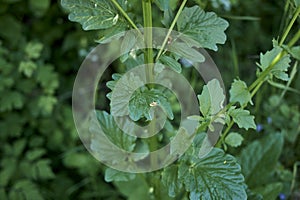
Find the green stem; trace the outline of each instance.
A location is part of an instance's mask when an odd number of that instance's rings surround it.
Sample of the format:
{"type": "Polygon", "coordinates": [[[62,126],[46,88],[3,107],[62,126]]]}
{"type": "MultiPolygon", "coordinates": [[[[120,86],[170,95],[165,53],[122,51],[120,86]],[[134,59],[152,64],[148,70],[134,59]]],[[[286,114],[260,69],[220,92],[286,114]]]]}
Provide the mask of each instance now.
{"type": "Polygon", "coordinates": [[[288,26],[281,39],[279,45],[281,46],[284,42],[293,25],[300,13],[300,7],[298,7],[295,13],[294,14],[294,15],[288,26]]]}
{"type": "Polygon", "coordinates": [[[115,6],[121,13],[131,25],[132,27],[138,31],[138,33],[141,33],[137,26],[135,24],[130,18],[120,5],[118,3],[116,0],[111,0],[111,1],[115,6]]]}
{"type": "Polygon", "coordinates": [[[188,0],[184,0],[181,5],[172,23],[164,40],[161,48],[160,49],[156,58],[155,61],[158,61],[159,59],[159,58],[163,52],[166,45],[171,34],[172,30],[173,30],[180,15],[187,1],[188,0]]]}
{"type": "Polygon", "coordinates": [[[300,38],[300,28],[298,31],[290,41],[288,44],[289,47],[292,47],[300,38]]]}
{"type": "MultiPolygon", "coordinates": [[[[286,51],[282,51],[274,58],[272,62],[260,75],[249,87],[249,91],[251,91],[251,97],[253,97],[264,83],[266,78],[269,74],[275,65],[280,61],[282,57],[286,55],[286,51]]],[[[279,45],[281,46],[284,42],[291,29],[293,25],[300,13],[300,7],[298,7],[292,19],[289,24],[280,41],[279,45]]],[[[222,144],[223,143],[226,136],[230,130],[234,123],[234,122],[235,121],[231,120],[228,126],[215,146],[221,148],[222,144]]],[[[291,47],[299,40],[300,36],[300,29],[291,40],[288,44],[289,47],[291,47]]],[[[246,104],[241,107],[242,109],[246,107],[246,104]]]]}
{"type": "Polygon", "coordinates": [[[146,72],[147,76],[148,82],[153,82],[154,80],[154,71],[153,58],[152,39],[152,5],[151,0],[143,0],[142,3],[143,12],[144,24],[144,35],[145,45],[147,49],[145,54],[144,55],[145,60],[145,64],[148,64],[146,72]]]}

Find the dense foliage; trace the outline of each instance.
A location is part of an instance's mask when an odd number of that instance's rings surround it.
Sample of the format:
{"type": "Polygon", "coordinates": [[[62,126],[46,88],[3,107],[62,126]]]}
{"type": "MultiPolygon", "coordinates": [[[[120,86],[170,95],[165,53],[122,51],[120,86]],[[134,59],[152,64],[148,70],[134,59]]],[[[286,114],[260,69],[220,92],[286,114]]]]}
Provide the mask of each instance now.
{"type": "MultiPolygon", "coordinates": [[[[100,163],[87,152],[79,139],[73,122],[71,104],[72,88],[77,71],[84,58],[97,43],[102,43],[113,34],[130,29],[150,25],[149,21],[144,22],[142,5],[151,1],[99,0],[64,0],[58,3],[47,0],[0,0],[0,156],[0,199],[142,199],[215,199],[298,199],[300,191],[299,172],[300,148],[300,110],[299,106],[300,84],[299,66],[300,44],[299,20],[300,6],[298,0],[276,1],[268,2],[256,0],[251,1],[207,0],[182,1],[174,0],[154,0],[152,6],[153,26],[170,28],[178,10],[182,10],[173,28],[190,36],[210,52],[220,68],[228,93],[228,104],[223,108],[217,105],[224,103],[225,95],[213,95],[208,94],[220,94],[220,84],[214,79],[206,84],[197,82],[195,71],[179,60],[180,56],[193,62],[202,61],[202,56],[184,46],[169,45],[182,53],[178,56],[167,52],[152,52],[155,56],[159,55],[157,61],[169,66],[176,72],[188,77],[198,95],[200,116],[191,116],[199,125],[193,144],[178,161],[162,170],[141,174],[132,174],[116,171],[100,163]],[[214,129],[215,120],[226,125],[215,148],[205,157],[198,157],[200,149],[199,144],[204,138],[204,131],[214,129]],[[70,20],[81,24],[69,22],[68,15],[70,20]]],[[[129,118],[138,123],[147,123],[151,118],[149,103],[158,101],[168,118],[168,126],[164,130],[164,138],[141,141],[130,137],[120,138],[121,133],[114,122],[109,105],[110,95],[122,73],[136,65],[153,61],[150,50],[145,55],[141,51],[134,65],[130,55],[122,56],[121,61],[113,64],[99,84],[99,88],[97,117],[108,137],[121,147],[129,151],[135,151],[137,142],[146,152],[162,146],[175,134],[180,108],[172,93],[158,87],[146,86],[134,93],[129,103],[129,118]]],[[[97,141],[93,141],[93,146],[97,151],[97,141]]],[[[97,134],[97,130],[92,129],[93,134],[97,134]]]]}

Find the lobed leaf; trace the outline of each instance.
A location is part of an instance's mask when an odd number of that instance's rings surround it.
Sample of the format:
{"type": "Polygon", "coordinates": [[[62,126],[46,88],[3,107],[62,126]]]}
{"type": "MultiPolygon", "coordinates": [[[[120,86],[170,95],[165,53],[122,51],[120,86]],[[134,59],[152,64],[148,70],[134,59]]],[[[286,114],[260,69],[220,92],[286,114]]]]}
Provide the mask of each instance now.
{"type": "Polygon", "coordinates": [[[247,130],[250,128],[255,129],[256,129],[256,125],[254,121],[254,116],[250,115],[250,112],[248,110],[244,110],[240,108],[238,109],[234,109],[229,111],[229,115],[233,118],[233,121],[240,127],[238,128],[243,128],[247,130]]]}
{"type": "Polygon", "coordinates": [[[230,93],[230,102],[239,102],[241,106],[242,106],[248,103],[249,102],[251,102],[251,95],[245,82],[241,80],[234,80],[234,81],[231,86],[230,93]]]}
{"type": "Polygon", "coordinates": [[[92,30],[105,29],[110,28],[116,25],[122,18],[109,0],[104,0],[62,0],[61,3],[64,8],[70,11],[69,18],[70,21],[79,22],[82,26],[84,30],[92,30]]]}
{"type": "Polygon", "coordinates": [[[201,44],[203,48],[208,48],[216,51],[218,49],[216,44],[224,44],[226,40],[226,36],[224,32],[229,25],[227,21],[223,19],[218,17],[215,13],[211,12],[205,12],[198,6],[194,6],[189,8],[185,7],[178,19],[177,23],[177,27],[178,31],[183,33],[191,37],[201,44]]]}

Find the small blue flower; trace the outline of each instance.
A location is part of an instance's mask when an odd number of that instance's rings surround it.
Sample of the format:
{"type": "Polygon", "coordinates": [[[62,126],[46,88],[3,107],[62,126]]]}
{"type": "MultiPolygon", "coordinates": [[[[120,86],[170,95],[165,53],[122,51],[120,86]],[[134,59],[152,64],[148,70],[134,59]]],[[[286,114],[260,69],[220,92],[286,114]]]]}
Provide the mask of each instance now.
{"type": "Polygon", "coordinates": [[[280,200],[286,200],[286,195],[282,193],[280,193],[278,197],[279,197],[280,200]]]}
{"type": "Polygon", "coordinates": [[[267,123],[270,124],[272,123],[272,118],[271,117],[267,117],[267,123]]]}
{"type": "Polygon", "coordinates": [[[256,128],[256,132],[261,132],[263,129],[263,125],[261,124],[257,124],[256,128]]]}

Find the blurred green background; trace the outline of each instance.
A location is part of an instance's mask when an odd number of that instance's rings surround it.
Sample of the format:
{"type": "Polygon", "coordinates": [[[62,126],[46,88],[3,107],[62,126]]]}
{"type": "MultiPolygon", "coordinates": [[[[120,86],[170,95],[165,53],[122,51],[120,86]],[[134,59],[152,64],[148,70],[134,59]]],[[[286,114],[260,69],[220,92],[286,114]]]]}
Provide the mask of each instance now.
{"type": "MultiPolygon", "coordinates": [[[[96,45],[95,40],[100,36],[97,31],[84,32],[79,24],[70,22],[59,1],[49,0],[0,0],[0,157],[0,199],[26,199],[30,200],[41,199],[124,199],[121,193],[117,191],[114,185],[105,182],[103,176],[104,167],[88,153],[80,141],[73,123],[71,105],[72,87],[77,71],[88,52],[96,45]]],[[[284,12],[285,2],[276,0],[198,0],[189,2],[189,6],[197,3],[207,11],[213,11],[230,22],[230,26],[226,32],[228,38],[225,45],[219,45],[219,52],[210,52],[222,73],[227,88],[233,80],[237,76],[249,83],[255,79],[256,64],[259,60],[259,53],[271,49],[272,45],[272,39],[281,35],[286,24],[284,14],[289,15],[289,11],[284,12]]],[[[300,140],[298,136],[297,124],[299,119],[299,96],[289,92],[285,98],[285,107],[276,111],[270,109],[267,97],[275,93],[280,93],[281,89],[275,89],[265,85],[256,97],[256,106],[253,111],[257,122],[264,124],[270,116],[276,123],[265,130],[276,130],[286,126],[287,132],[295,128],[295,139],[287,142],[281,159],[286,168],[292,170],[292,166],[300,157],[300,140]],[[296,118],[295,124],[290,124],[291,115],[296,118]]],[[[156,9],[153,14],[155,26],[161,26],[162,15],[156,9]]],[[[300,90],[300,78],[299,73],[291,86],[300,90]]],[[[141,7],[139,0],[133,0],[137,7],[141,7]]]]}

